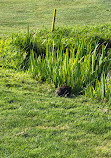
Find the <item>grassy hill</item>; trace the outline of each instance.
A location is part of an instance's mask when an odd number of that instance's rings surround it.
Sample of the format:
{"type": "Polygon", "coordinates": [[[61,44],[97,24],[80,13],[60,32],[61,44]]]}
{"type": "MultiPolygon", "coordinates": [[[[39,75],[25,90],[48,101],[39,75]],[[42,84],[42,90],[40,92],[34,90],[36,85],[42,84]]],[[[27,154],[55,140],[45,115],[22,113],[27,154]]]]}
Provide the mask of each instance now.
{"type": "Polygon", "coordinates": [[[52,22],[53,9],[55,8],[57,9],[56,24],[56,25],[61,26],[72,26],[72,27],[76,25],[98,25],[102,24],[111,23],[111,4],[110,0],[86,0],[88,1],[82,0],[41,0],[43,1],[37,0],[1,0],[0,3],[0,34],[11,34],[11,32],[17,32],[21,30],[22,31],[26,29],[28,24],[29,24],[31,29],[35,30],[39,28],[40,30],[44,26],[48,28],[51,28],[52,22]]]}

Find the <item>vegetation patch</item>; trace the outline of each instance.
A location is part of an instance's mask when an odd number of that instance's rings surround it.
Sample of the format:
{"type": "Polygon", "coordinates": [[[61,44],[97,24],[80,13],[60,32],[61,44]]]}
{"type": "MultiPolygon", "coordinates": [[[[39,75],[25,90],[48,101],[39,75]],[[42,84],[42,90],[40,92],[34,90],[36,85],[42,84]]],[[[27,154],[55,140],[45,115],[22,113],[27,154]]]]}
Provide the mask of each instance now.
{"type": "Polygon", "coordinates": [[[111,91],[110,76],[108,80],[108,75],[110,74],[111,66],[111,25],[104,25],[99,27],[81,27],[69,28],[61,27],[63,28],[58,28],[52,33],[47,30],[42,30],[36,33],[30,32],[28,27],[27,33],[14,34],[7,40],[1,39],[0,43],[1,51],[1,66],[3,66],[17,69],[28,70],[30,71],[35,79],[41,82],[47,82],[55,85],[55,87],[64,86],[70,86],[73,94],[77,95],[78,94],[84,94],[93,98],[101,99],[104,101],[109,101],[111,97],[111,91]]]}

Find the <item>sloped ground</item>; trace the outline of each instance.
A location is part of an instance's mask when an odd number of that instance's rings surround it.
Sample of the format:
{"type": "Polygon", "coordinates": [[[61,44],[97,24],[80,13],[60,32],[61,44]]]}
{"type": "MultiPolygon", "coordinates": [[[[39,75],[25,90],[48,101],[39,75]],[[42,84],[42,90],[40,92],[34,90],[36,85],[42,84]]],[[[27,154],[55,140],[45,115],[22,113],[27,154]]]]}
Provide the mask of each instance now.
{"type": "Polygon", "coordinates": [[[51,85],[39,83],[31,78],[28,73],[20,72],[16,72],[10,69],[0,68],[0,133],[0,158],[11,157],[18,158],[35,157],[40,158],[44,157],[51,158],[53,157],[60,158],[60,157],[67,158],[67,157],[72,158],[76,157],[78,158],[111,157],[111,150],[110,152],[111,144],[111,109],[110,105],[98,103],[90,100],[90,98],[86,98],[83,96],[72,96],[71,98],[67,98],[57,97],[55,94],[55,88],[51,85]]]}

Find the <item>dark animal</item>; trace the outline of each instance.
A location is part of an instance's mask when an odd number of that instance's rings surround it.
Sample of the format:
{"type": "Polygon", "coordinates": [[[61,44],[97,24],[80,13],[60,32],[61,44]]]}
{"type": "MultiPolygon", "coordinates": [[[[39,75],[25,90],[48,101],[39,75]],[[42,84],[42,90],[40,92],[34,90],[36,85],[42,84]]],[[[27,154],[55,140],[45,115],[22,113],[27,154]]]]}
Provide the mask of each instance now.
{"type": "Polygon", "coordinates": [[[59,87],[56,91],[56,94],[60,96],[64,96],[69,97],[71,94],[71,87],[67,86],[63,86],[59,87]]]}

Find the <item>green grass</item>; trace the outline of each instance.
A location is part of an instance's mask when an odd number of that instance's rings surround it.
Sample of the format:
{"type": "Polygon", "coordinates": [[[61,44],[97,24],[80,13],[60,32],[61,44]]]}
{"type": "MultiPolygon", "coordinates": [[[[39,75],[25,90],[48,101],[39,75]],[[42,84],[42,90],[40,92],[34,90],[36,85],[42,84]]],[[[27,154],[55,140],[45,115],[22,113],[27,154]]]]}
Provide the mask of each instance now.
{"type": "MultiPolygon", "coordinates": [[[[4,0],[0,0],[0,36],[5,36],[4,38],[0,37],[0,158],[44,158],[107,158],[111,157],[111,102],[106,102],[106,100],[98,101],[97,99],[93,100],[89,97],[86,97],[82,95],[77,96],[73,94],[70,98],[59,97],[54,94],[56,90],[53,84],[42,83],[35,80],[28,70],[24,72],[19,68],[24,68],[23,62],[28,52],[30,52],[30,48],[36,50],[38,54],[46,51],[47,39],[48,39],[50,46],[53,46],[53,38],[55,41],[55,51],[58,47],[62,48],[60,44],[62,42],[65,51],[68,46],[69,50],[71,46],[77,46],[77,42],[76,40],[79,36],[80,42],[83,37],[87,40],[91,40],[90,42],[95,42],[91,39],[97,39],[100,43],[105,41],[110,42],[111,40],[111,4],[110,0],[54,0],[56,1],[48,0],[4,0]],[[50,33],[52,22],[54,8],[57,8],[56,25],[55,30],[53,34],[50,33]],[[30,34],[30,38],[27,38],[27,33],[23,32],[27,30],[29,24],[31,32],[30,34]],[[49,29],[42,29],[45,27],[49,29]]],[[[104,75],[101,78],[101,85],[103,89],[102,94],[104,91],[104,75]]],[[[108,92],[110,96],[110,87],[108,92]]]]}
{"type": "Polygon", "coordinates": [[[73,94],[71,98],[67,98],[57,97],[55,94],[55,89],[53,85],[41,84],[31,78],[27,72],[20,72],[10,69],[0,68],[0,125],[0,158],[12,158],[10,157],[18,158],[44,157],[51,158],[53,157],[58,158],[75,158],[94,158],[111,157],[111,153],[110,149],[111,145],[111,109],[110,105],[100,103],[96,101],[95,102],[83,96],[74,96],[73,94]]]}
{"type": "Polygon", "coordinates": [[[100,0],[86,0],[88,1],[80,0],[53,0],[55,1],[49,0],[41,0],[43,1],[37,0],[1,0],[0,3],[0,35],[3,35],[7,36],[7,34],[11,34],[12,32],[16,32],[26,30],[28,24],[29,24],[31,29],[35,30],[40,29],[44,26],[51,29],[53,12],[54,8],[58,9],[57,10],[56,22],[56,26],[72,26],[72,27],[76,25],[99,25],[104,24],[111,23],[111,5],[110,0],[104,0],[106,1],[100,0]]]}

